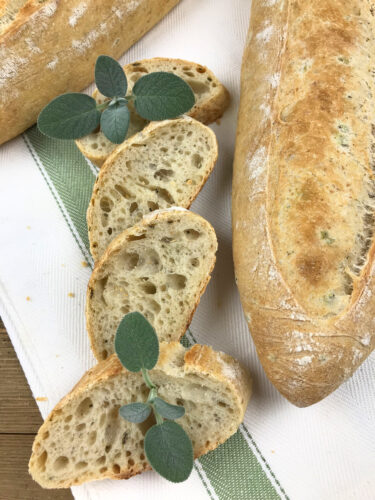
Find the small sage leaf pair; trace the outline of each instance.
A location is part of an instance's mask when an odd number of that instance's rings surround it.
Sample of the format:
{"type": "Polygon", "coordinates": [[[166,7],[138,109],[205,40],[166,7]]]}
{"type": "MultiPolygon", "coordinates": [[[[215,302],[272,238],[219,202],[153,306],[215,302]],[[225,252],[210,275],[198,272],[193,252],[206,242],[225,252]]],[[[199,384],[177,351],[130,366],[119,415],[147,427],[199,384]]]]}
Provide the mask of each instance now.
{"type": "Polygon", "coordinates": [[[128,84],[126,76],[122,68],[118,62],[109,56],[102,55],[97,58],[95,69],[95,80],[98,90],[108,99],[98,106],[94,99],[84,94],[74,93],[67,93],[53,99],[41,112],[38,118],[38,126],[41,132],[48,136],[63,139],[78,139],[92,132],[100,126],[102,132],[112,143],[121,144],[125,139],[130,125],[130,113],[128,107],[129,98],[133,100],[136,112],[143,118],[147,120],[161,120],[174,118],[190,110],[195,105],[195,97],[193,91],[187,83],[175,74],[163,72],[150,73],[140,78],[135,84],[133,90],[133,95],[127,97],[128,84]]]}
{"type": "Polygon", "coordinates": [[[121,416],[125,419],[133,423],[140,423],[146,420],[150,415],[152,408],[151,404],[160,416],[168,420],[174,420],[182,417],[185,413],[184,407],[170,404],[157,396],[148,403],[131,403],[121,407],[119,411],[121,416]]]}
{"type": "Polygon", "coordinates": [[[132,423],[139,424],[148,419],[153,411],[157,423],[148,430],[145,437],[145,452],[147,459],[155,471],[165,478],[173,482],[180,482],[188,479],[193,467],[193,447],[189,437],[181,426],[172,420],[184,417],[185,409],[181,406],[171,404],[156,395],[158,390],[151,380],[148,371],[154,368],[158,360],[159,354],[159,345],[157,336],[153,327],[141,313],[133,312],[124,316],[117,330],[115,340],[115,350],[120,361],[130,372],[137,372],[141,371],[146,384],[150,390],[147,402],[138,402],[125,405],[120,408],[119,412],[122,417],[132,423]]]}

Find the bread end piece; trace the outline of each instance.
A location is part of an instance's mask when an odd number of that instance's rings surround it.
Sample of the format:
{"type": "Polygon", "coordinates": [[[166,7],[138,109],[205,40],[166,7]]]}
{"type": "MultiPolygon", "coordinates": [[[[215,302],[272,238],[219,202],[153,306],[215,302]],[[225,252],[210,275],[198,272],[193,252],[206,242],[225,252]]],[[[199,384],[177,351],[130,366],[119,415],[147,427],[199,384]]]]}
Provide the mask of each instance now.
{"type": "MultiPolygon", "coordinates": [[[[196,63],[179,59],[161,58],[156,58],[141,60],[127,65],[123,68],[127,77],[130,91],[138,79],[146,74],[158,71],[171,72],[184,79],[191,87],[195,95],[196,103],[187,115],[206,125],[215,122],[220,119],[230,103],[230,94],[226,88],[207,67],[196,63]]],[[[112,143],[99,131],[76,141],[77,146],[83,154],[97,166],[101,167],[112,152],[116,150],[118,146],[112,143]]],[[[133,135],[142,130],[149,123],[140,117],[131,106],[131,118],[129,130],[126,140],[130,139],[133,135]]],[[[104,102],[105,98],[96,89],[92,96],[100,103],[104,102]]]]}

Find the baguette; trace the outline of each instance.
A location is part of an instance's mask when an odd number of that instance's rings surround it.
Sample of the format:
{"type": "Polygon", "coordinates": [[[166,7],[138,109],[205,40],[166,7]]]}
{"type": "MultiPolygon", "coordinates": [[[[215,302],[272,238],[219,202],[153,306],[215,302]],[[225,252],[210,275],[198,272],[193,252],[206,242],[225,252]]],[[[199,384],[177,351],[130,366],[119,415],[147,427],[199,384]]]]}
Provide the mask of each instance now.
{"type": "MultiPolygon", "coordinates": [[[[229,93],[226,89],[209,69],[201,65],[191,62],[178,59],[157,58],[143,60],[124,66],[124,70],[128,81],[128,92],[130,92],[138,79],[148,73],[160,71],[173,73],[184,79],[191,87],[195,95],[196,103],[190,111],[187,115],[205,124],[217,121],[222,115],[228,106],[230,101],[229,93]]],[[[96,165],[100,167],[112,152],[116,149],[117,145],[110,142],[101,131],[87,135],[75,142],[82,153],[96,165]]],[[[129,138],[144,128],[148,122],[140,117],[134,110],[134,106],[130,102],[129,107],[131,115],[130,124],[127,136],[129,138]]],[[[102,103],[107,99],[96,89],[93,94],[98,103],[102,103]]]]}
{"type": "MultiPolygon", "coordinates": [[[[35,439],[29,464],[29,471],[35,481],[45,488],[66,488],[92,480],[108,478],[117,479],[127,479],[150,468],[144,453],[144,436],[153,422],[151,418],[141,424],[132,424],[121,418],[118,412],[120,406],[137,401],[146,400],[148,391],[140,373],[132,373],[123,368],[115,354],[86,373],[72,391],[58,403],[41,427],[35,439]]],[[[158,388],[158,395],[170,403],[185,406],[186,414],[177,421],[184,429],[192,440],[195,458],[213,450],[235,433],[243,419],[251,393],[251,379],[236,360],[207,346],[195,345],[187,351],[179,343],[161,344],[158,364],[149,374],[158,388]]]]}
{"type": "Polygon", "coordinates": [[[374,156],[375,82],[369,67],[369,59],[374,50],[375,20],[371,2],[325,0],[270,2],[253,0],[251,23],[243,61],[240,107],[233,182],[233,248],[237,281],[245,314],[261,361],[268,377],[282,394],[295,405],[303,407],[320,401],[346,380],[369,355],[375,346],[374,327],[375,306],[374,247],[374,156]]]}
{"type": "Polygon", "coordinates": [[[14,137],[36,122],[37,117],[42,108],[56,96],[65,92],[80,91],[93,81],[95,61],[100,54],[106,54],[117,58],[139,39],[177,4],[180,0],[103,0],[99,2],[94,0],[30,0],[26,1],[14,0],[4,0],[0,12],[0,144],[14,137]]]}
{"type": "Polygon", "coordinates": [[[114,352],[114,340],[117,327],[125,313],[136,311],[143,313],[155,329],[160,341],[170,341],[179,340],[185,333],[193,314],[208,283],[214,266],[217,247],[216,235],[210,224],[201,217],[184,209],[174,207],[170,209],[155,211],[144,217],[141,222],[120,234],[109,246],[102,258],[96,264],[88,285],[86,307],[86,322],[93,352],[98,360],[105,359],[114,352]]]}
{"type": "Polygon", "coordinates": [[[178,119],[159,122],[153,122],[144,130],[127,141],[113,152],[101,170],[96,181],[87,213],[87,220],[91,253],[95,261],[102,256],[109,243],[120,233],[140,221],[142,216],[156,209],[168,208],[173,205],[188,208],[199,193],[211,172],[217,159],[218,153],[216,137],[212,130],[195,120],[186,117],[178,119]]]}

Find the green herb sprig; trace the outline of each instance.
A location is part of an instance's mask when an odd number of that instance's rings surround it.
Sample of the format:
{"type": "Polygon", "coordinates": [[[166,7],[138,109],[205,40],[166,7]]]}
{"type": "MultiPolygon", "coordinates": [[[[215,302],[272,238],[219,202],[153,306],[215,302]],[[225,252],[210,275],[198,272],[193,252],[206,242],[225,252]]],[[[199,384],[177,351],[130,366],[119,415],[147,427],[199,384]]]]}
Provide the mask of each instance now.
{"type": "Polygon", "coordinates": [[[133,312],[124,316],[117,330],[115,340],[115,350],[120,361],[125,368],[133,373],[141,371],[145,382],[150,391],[146,402],[136,402],[120,407],[119,412],[122,417],[132,423],[140,423],[146,420],[153,412],[157,424],[150,427],[145,436],[144,447],[147,460],[155,471],[168,480],[176,483],[184,481],[189,477],[193,467],[193,449],[191,440],[182,427],[173,421],[185,415],[185,409],[181,406],[171,404],[158,397],[158,390],[151,380],[148,371],[154,368],[158,360],[159,354],[159,347],[158,338],[152,326],[143,315],[138,312],[133,312]]]}
{"type": "Polygon", "coordinates": [[[143,118],[150,121],[156,121],[175,118],[189,111],[195,105],[195,96],[190,86],[182,79],[175,74],[164,72],[154,72],[141,77],[134,85],[132,94],[127,95],[128,85],[126,75],[118,62],[109,56],[102,55],[97,58],[95,69],[95,82],[100,93],[107,98],[102,104],[97,104],[95,99],[85,94],[77,93],[66,93],[55,98],[40,112],[38,119],[38,128],[44,134],[50,137],[61,139],[78,139],[92,132],[99,127],[108,140],[116,144],[120,144],[125,140],[128,130],[130,121],[129,102],[133,101],[136,112],[143,118]]]}

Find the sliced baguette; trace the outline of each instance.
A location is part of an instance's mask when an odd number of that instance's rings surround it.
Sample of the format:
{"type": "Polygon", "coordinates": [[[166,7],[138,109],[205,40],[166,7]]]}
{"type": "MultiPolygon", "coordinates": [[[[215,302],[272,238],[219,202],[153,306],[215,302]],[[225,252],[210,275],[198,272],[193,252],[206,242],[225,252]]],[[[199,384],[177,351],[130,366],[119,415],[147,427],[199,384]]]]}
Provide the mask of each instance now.
{"type": "Polygon", "coordinates": [[[121,232],[139,222],[143,215],[157,209],[167,208],[173,205],[189,208],[192,202],[196,197],[210,174],[217,160],[218,150],[216,137],[212,130],[199,122],[188,117],[178,119],[152,123],[142,132],[137,134],[122,145],[110,156],[101,170],[95,184],[87,215],[90,245],[92,255],[95,261],[102,256],[109,243],[121,232]]]}
{"type": "Polygon", "coordinates": [[[214,266],[217,247],[216,235],[211,225],[201,217],[184,209],[172,208],[167,210],[153,212],[147,216],[137,225],[123,232],[111,243],[101,260],[97,263],[88,285],[86,308],[87,329],[90,337],[92,349],[98,360],[105,359],[114,352],[114,338],[117,327],[124,315],[129,312],[138,311],[144,314],[154,327],[161,341],[177,341],[184,335],[202,295],[210,279],[210,274],[214,266]]]}
{"type": "MultiPolygon", "coordinates": [[[[214,122],[220,118],[228,106],[230,101],[229,93],[226,89],[209,69],[201,65],[191,62],[178,59],[154,58],[140,61],[124,66],[124,70],[128,80],[128,93],[138,79],[148,73],[161,71],[174,73],[182,78],[191,86],[196,98],[196,104],[190,111],[188,115],[203,123],[208,124],[214,122]]],[[[77,145],[81,152],[95,164],[100,167],[117,146],[110,142],[100,131],[88,135],[76,141],[77,145]]],[[[144,128],[148,123],[136,114],[133,107],[131,111],[131,120],[127,138],[144,128]]],[[[107,99],[96,89],[93,95],[98,103],[102,103],[107,99]]]]}
{"type": "MultiPolygon", "coordinates": [[[[148,391],[140,373],[130,373],[122,367],[115,354],[86,373],[75,387],[54,409],[41,427],[35,439],[29,464],[29,471],[35,481],[45,488],[65,488],[88,481],[107,478],[126,479],[149,469],[144,450],[144,438],[147,430],[154,423],[152,417],[142,424],[131,424],[120,417],[118,411],[122,405],[137,401],[146,401],[148,391]]],[[[236,360],[225,354],[213,351],[211,347],[196,344],[187,351],[178,342],[160,344],[160,355],[158,364],[150,373],[152,380],[159,389],[158,394],[170,403],[184,405],[187,414],[177,421],[185,429],[192,441],[196,458],[214,449],[235,433],[242,421],[251,393],[251,378],[236,360]]]]}

